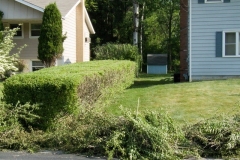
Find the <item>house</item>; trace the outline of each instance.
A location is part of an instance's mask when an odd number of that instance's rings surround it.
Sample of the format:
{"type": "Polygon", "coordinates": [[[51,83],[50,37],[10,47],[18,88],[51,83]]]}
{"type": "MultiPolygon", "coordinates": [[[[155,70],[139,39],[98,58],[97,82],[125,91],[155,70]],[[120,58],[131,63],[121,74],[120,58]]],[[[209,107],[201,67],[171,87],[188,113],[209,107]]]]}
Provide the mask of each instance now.
{"type": "MultiPolygon", "coordinates": [[[[40,32],[41,25],[44,9],[48,4],[56,2],[57,6],[61,13],[62,17],[63,30],[62,33],[67,33],[67,38],[64,42],[64,51],[61,58],[57,59],[56,65],[61,65],[71,63],[89,61],[90,59],[90,34],[94,34],[95,32],[87,12],[84,4],[84,0],[66,0],[68,1],[60,0],[0,0],[0,9],[4,14],[3,19],[3,23],[5,27],[15,28],[21,23],[22,25],[17,33],[14,37],[14,41],[19,47],[27,43],[27,47],[23,49],[20,55],[20,59],[22,59],[27,66],[25,71],[33,71],[42,68],[43,64],[37,59],[38,53],[38,39],[40,32]]],[[[17,47],[12,50],[15,52],[17,47]]]]}
{"type": "Polygon", "coordinates": [[[195,81],[199,80],[222,79],[234,77],[240,77],[240,6],[240,0],[181,0],[180,21],[180,26],[181,30],[180,37],[180,64],[181,62],[180,73],[181,81],[195,81]]]}

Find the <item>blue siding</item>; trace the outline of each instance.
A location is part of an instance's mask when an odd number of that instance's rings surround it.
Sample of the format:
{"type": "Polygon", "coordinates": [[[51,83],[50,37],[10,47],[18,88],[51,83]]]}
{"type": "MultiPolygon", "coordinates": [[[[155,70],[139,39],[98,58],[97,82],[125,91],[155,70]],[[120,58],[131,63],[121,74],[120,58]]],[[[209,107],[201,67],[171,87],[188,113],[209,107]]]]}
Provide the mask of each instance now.
{"type": "Polygon", "coordinates": [[[147,68],[147,73],[150,74],[167,74],[167,65],[148,65],[147,68]]]}
{"type": "Polygon", "coordinates": [[[240,57],[216,57],[216,32],[220,32],[224,30],[229,30],[236,29],[240,30],[240,0],[233,0],[229,3],[218,3],[198,4],[198,0],[191,0],[192,6],[192,68],[192,80],[196,80],[200,78],[209,77],[206,79],[217,77],[215,78],[230,76],[228,77],[236,76],[240,76],[240,57]]]}

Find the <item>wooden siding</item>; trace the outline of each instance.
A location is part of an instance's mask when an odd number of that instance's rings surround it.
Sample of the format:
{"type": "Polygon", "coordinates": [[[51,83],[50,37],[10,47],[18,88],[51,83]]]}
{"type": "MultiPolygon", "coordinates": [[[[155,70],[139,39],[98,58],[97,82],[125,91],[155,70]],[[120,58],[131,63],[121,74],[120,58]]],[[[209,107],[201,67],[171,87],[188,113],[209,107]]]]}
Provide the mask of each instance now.
{"type": "Polygon", "coordinates": [[[32,19],[38,20],[36,19],[41,20],[42,18],[43,13],[34,9],[31,8],[19,3],[14,1],[15,0],[0,0],[0,10],[4,12],[3,21],[6,19],[11,20],[34,20],[32,19]]]}
{"type": "MultiPolygon", "coordinates": [[[[23,23],[23,27],[22,25],[24,32],[23,31],[24,35],[24,38],[22,39],[16,39],[12,40],[17,44],[15,48],[14,47],[12,51],[10,52],[13,53],[17,53],[17,48],[24,45],[25,44],[28,46],[24,48],[20,54],[20,59],[37,59],[38,53],[38,38],[29,38],[29,23],[23,23]]],[[[19,23],[21,22],[17,22],[15,23],[19,23]]]]}
{"type": "Polygon", "coordinates": [[[229,3],[220,3],[202,4],[198,4],[196,0],[191,1],[192,5],[192,53],[191,51],[192,59],[192,79],[194,80],[203,79],[207,79],[223,77],[227,76],[231,77],[240,75],[240,57],[216,57],[215,46],[216,41],[215,39],[217,31],[220,31],[232,29],[236,29],[240,30],[240,23],[239,19],[240,11],[240,0],[233,0],[229,3]]]}
{"type": "Polygon", "coordinates": [[[74,9],[64,21],[63,19],[63,34],[66,33],[67,33],[67,37],[64,42],[64,47],[63,58],[64,64],[68,59],[71,63],[75,63],[76,61],[76,13],[74,9]]]}
{"type": "MultiPolygon", "coordinates": [[[[89,42],[85,42],[84,46],[83,61],[83,62],[88,61],[90,61],[90,43],[89,42]]],[[[90,37],[90,33],[87,26],[86,21],[84,24],[84,34],[85,38],[89,38],[90,37]]]]}

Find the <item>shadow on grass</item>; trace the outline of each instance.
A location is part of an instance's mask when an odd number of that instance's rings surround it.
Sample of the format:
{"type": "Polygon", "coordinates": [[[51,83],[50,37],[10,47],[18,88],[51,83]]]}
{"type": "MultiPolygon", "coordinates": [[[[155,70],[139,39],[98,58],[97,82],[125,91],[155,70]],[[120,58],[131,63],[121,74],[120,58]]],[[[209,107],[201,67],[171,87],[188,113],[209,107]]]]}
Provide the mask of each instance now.
{"type": "Polygon", "coordinates": [[[162,78],[159,80],[146,80],[138,81],[134,81],[134,84],[129,88],[144,88],[153,86],[158,85],[163,85],[175,83],[173,82],[173,78],[167,77],[169,78],[162,78]]]}

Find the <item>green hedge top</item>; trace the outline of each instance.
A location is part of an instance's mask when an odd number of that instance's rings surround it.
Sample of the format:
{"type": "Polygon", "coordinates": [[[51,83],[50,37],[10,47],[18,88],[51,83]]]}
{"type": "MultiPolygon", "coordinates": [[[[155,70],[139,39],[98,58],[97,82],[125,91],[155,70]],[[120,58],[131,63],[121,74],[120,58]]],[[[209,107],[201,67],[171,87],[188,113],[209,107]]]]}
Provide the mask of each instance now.
{"type": "Polygon", "coordinates": [[[29,102],[32,104],[36,103],[41,104],[41,109],[38,114],[46,119],[49,117],[54,117],[58,113],[62,111],[71,113],[75,111],[76,103],[86,106],[92,105],[102,97],[103,97],[109,93],[111,94],[130,86],[134,80],[136,63],[129,61],[106,60],[104,61],[95,61],[66,65],[55,67],[47,68],[34,72],[14,76],[8,79],[4,82],[3,99],[8,103],[15,104],[19,102],[23,104],[29,102]]]}

